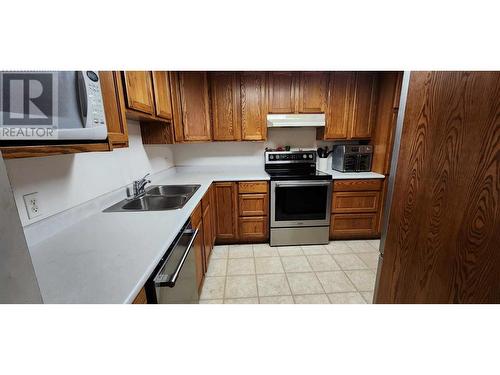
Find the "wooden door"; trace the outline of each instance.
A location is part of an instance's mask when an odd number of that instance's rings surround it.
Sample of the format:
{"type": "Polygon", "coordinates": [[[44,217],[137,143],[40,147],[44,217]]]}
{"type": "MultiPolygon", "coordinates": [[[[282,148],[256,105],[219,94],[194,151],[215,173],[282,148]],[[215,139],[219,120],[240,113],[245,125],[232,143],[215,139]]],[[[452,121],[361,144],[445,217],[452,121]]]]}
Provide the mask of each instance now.
{"type": "Polygon", "coordinates": [[[247,141],[258,141],[267,139],[267,97],[266,95],[267,81],[265,72],[242,72],[240,75],[240,92],[241,114],[241,139],[247,141]]]}
{"type": "Polygon", "coordinates": [[[212,216],[211,226],[212,232],[212,245],[214,245],[216,238],[216,202],[215,189],[215,185],[212,183],[209,189],[210,197],[210,212],[212,216]]]}
{"type": "Polygon", "coordinates": [[[170,88],[168,72],[162,71],[154,71],[152,74],[153,88],[155,103],[156,116],[169,120],[173,119],[172,118],[172,108],[170,88]]]}
{"type": "Polygon", "coordinates": [[[299,113],[324,113],[326,109],[328,90],[329,74],[326,72],[299,72],[298,88],[299,92],[298,97],[298,109],[299,113]]]}
{"type": "Polygon", "coordinates": [[[128,147],[128,131],[126,117],[125,113],[122,83],[119,72],[105,71],[100,71],[99,76],[106,119],[106,123],[108,130],[108,138],[114,148],[124,147],[128,147]]]}
{"type": "Polygon", "coordinates": [[[212,239],[212,217],[209,205],[203,214],[203,227],[204,249],[204,255],[205,273],[208,268],[209,260],[213,244],[212,239]]]}
{"type": "Polygon", "coordinates": [[[235,141],[241,139],[240,93],[239,76],[236,72],[214,72],[210,74],[210,81],[211,103],[213,126],[213,140],[220,141],[235,141]]]}
{"type": "Polygon", "coordinates": [[[324,132],[320,138],[325,139],[346,139],[348,135],[349,116],[351,103],[350,99],[351,95],[351,88],[353,80],[353,73],[347,72],[334,72],[330,74],[329,86],[328,107],[326,117],[325,129],[319,129],[320,132],[324,132]]]}
{"type": "Polygon", "coordinates": [[[377,83],[377,74],[369,72],[358,72],[354,74],[353,90],[352,105],[350,109],[350,139],[361,139],[370,138],[372,134],[374,120],[376,115],[377,83]]]}
{"type": "Polygon", "coordinates": [[[215,182],[216,208],[216,229],[217,241],[224,242],[233,242],[238,240],[238,219],[237,196],[237,185],[233,182],[215,182]]]}
{"type": "Polygon", "coordinates": [[[212,137],[211,132],[209,108],[208,83],[206,72],[179,72],[170,74],[172,93],[172,101],[174,116],[174,126],[175,140],[178,142],[201,141],[210,141],[212,137]]]}
{"type": "Polygon", "coordinates": [[[149,114],[154,114],[154,106],[152,89],[151,72],[149,71],[124,71],[124,77],[125,89],[127,104],[128,108],[149,114]]]}
{"type": "Polygon", "coordinates": [[[376,301],[380,303],[500,303],[500,171],[499,166],[500,144],[500,72],[415,72],[411,74],[390,216],[376,301]]]}
{"type": "Polygon", "coordinates": [[[297,111],[296,105],[295,86],[295,74],[292,72],[271,72],[269,75],[269,102],[268,107],[269,113],[293,113],[297,111]]]}

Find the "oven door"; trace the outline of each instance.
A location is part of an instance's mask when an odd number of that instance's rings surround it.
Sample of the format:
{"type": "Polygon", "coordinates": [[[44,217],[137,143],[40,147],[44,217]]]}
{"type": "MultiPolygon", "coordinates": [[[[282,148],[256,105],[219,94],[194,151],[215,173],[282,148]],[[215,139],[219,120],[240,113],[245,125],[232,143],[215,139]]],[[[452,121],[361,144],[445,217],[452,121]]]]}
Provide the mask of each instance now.
{"type": "Polygon", "coordinates": [[[316,226],[328,226],[330,222],[330,217],[332,186],[330,181],[304,181],[271,181],[271,227],[293,227],[316,226]]]}

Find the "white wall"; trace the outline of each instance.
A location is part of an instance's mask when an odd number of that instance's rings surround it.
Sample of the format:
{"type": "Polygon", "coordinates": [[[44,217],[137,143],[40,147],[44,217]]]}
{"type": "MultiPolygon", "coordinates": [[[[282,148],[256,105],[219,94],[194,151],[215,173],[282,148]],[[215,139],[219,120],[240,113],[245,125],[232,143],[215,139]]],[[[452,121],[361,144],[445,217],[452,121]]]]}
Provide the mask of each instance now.
{"type": "Polygon", "coordinates": [[[291,147],[314,148],[327,143],[316,140],[316,132],[315,128],[280,128],[280,129],[268,129],[268,140],[265,142],[218,142],[195,144],[181,144],[173,145],[176,166],[199,165],[248,165],[263,166],[263,155],[266,147],[272,147],[290,145],[291,147]]]}
{"type": "Polygon", "coordinates": [[[143,146],[141,137],[139,124],[134,121],[128,121],[129,137],[129,147],[108,152],[97,152],[34,158],[5,160],[5,162],[23,227],[30,224],[83,203],[104,194],[123,187],[147,173],[155,173],[173,166],[174,162],[173,154],[170,146],[143,146]],[[42,216],[29,220],[25,208],[23,195],[38,191],[42,216]]]}

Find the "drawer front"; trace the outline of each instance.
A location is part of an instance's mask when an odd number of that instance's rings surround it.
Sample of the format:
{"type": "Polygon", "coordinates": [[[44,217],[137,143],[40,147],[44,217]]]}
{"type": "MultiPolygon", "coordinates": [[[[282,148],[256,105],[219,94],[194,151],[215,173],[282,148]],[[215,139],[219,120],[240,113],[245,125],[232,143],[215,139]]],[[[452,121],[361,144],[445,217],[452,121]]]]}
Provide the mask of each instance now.
{"type": "Polygon", "coordinates": [[[198,204],[194,210],[191,215],[191,222],[193,227],[197,227],[200,223],[202,219],[202,210],[201,203],[198,203],[198,204]]]}
{"type": "Polygon", "coordinates": [[[333,191],[378,191],[382,189],[383,179],[368,179],[366,180],[335,180],[334,182],[333,191]]]}
{"type": "Polygon", "coordinates": [[[265,241],[268,237],[268,233],[269,221],[267,216],[263,216],[259,217],[239,217],[239,239],[242,241],[265,241]]]}
{"type": "Polygon", "coordinates": [[[375,212],[379,209],[380,195],[380,191],[368,191],[364,192],[333,192],[332,209],[332,213],[354,213],[375,212]]]}
{"type": "Polygon", "coordinates": [[[249,181],[245,182],[238,182],[239,192],[241,194],[264,193],[268,193],[268,182],[266,181],[249,181]]]}
{"type": "Polygon", "coordinates": [[[359,214],[331,214],[330,234],[330,238],[354,238],[371,237],[377,234],[377,213],[363,213],[359,214]]]}
{"type": "Polygon", "coordinates": [[[268,212],[268,194],[239,194],[239,216],[267,216],[268,212]]]}

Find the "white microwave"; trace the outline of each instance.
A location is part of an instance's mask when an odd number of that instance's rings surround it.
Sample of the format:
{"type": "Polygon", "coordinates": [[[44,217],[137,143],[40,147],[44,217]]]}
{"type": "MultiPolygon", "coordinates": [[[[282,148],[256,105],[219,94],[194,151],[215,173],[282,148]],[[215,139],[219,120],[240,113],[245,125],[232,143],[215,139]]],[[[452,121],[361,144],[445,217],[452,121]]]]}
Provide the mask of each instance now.
{"type": "MultiPolygon", "coordinates": [[[[40,72],[0,72],[0,83],[2,91],[2,97],[0,101],[0,122],[3,139],[15,140],[24,139],[29,139],[29,136],[22,138],[23,132],[28,129],[34,132],[45,130],[50,131],[53,140],[102,140],[107,138],[107,128],[99,76],[99,72],[91,71],[68,71],[40,72]],[[15,130],[19,131],[19,137],[15,137],[15,130]]],[[[36,137],[31,139],[41,139],[36,137]]]]}

